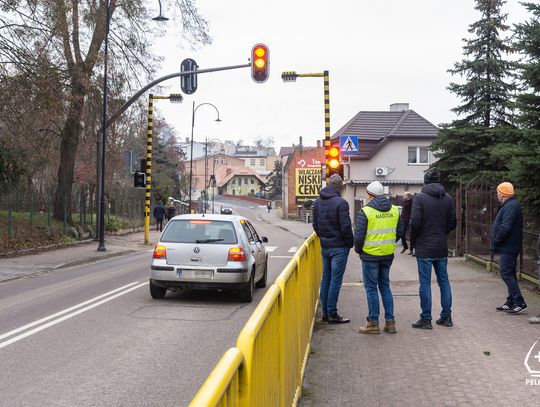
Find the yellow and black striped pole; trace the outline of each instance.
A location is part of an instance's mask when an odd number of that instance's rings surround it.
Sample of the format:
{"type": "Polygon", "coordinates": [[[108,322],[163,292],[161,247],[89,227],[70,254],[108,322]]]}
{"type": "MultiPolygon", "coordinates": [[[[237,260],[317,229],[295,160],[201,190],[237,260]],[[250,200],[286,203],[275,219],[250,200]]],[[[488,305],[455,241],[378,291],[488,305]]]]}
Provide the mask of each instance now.
{"type": "Polygon", "coordinates": [[[326,168],[326,172],[325,177],[327,183],[329,180],[329,151],[331,146],[330,135],[330,108],[329,85],[329,71],[325,70],[324,73],[324,100],[325,122],[325,148],[326,168]]]}
{"type": "Polygon", "coordinates": [[[150,213],[151,185],[151,168],[152,154],[153,132],[153,101],[154,99],[153,94],[149,94],[148,109],[147,141],[146,150],[146,186],[145,193],[144,232],[144,243],[148,245],[149,239],[150,213]]]}

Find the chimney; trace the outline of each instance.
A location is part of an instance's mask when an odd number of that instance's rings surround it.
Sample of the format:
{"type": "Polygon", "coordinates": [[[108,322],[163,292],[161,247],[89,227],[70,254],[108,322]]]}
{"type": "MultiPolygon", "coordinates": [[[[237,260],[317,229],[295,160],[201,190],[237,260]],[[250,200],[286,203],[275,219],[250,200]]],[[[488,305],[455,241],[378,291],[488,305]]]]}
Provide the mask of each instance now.
{"type": "Polygon", "coordinates": [[[190,143],[190,138],[188,137],[186,137],[186,143],[190,143]]]}
{"type": "Polygon", "coordinates": [[[408,111],[409,109],[409,103],[395,103],[390,105],[390,111],[393,112],[397,112],[408,111]]]}
{"type": "Polygon", "coordinates": [[[302,149],[303,143],[303,141],[302,136],[299,136],[299,143],[300,149],[302,149]]]}
{"type": "Polygon", "coordinates": [[[317,140],[316,142],[317,148],[320,148],[321,146],[321,140],[317,140]]]}

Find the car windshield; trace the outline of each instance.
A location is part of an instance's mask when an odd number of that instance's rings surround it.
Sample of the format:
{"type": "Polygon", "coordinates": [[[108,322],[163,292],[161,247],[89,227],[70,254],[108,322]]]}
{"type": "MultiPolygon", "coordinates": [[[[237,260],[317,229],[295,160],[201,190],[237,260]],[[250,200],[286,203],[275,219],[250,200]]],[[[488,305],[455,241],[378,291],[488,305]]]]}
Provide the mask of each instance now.
{"type": "Polygon", "coordinates": [[[229,221],[207,220],[202,220],[197,219],[193,220],[171,220],[166,229],[163,233],[160,240],[167,243],[200,243],[223,244],[233,244],[237,243],[237,239],[233,223],[229,221]]]}

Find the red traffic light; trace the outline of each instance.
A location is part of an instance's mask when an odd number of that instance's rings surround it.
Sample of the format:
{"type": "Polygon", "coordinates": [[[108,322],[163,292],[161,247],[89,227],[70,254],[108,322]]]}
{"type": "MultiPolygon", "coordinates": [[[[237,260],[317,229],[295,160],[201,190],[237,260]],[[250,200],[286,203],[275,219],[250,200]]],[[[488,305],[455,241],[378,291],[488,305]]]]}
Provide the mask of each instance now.
{"type": "Polygon", "coordinates": [[[269,50],[267,46],[263,44],[257,44],[252,48],[251,59],[251,73],[252,77],[255,82],[261,83],[265,82],[268,78],[269,74],[269,50]]]}

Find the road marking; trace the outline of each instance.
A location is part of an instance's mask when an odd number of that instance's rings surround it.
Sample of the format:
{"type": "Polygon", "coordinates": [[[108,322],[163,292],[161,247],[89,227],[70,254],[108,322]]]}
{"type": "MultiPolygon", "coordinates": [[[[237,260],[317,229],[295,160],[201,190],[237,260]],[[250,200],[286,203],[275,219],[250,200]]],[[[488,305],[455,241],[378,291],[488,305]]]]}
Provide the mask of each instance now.
{"type": "Polygon", "coordinates": [[[148,285],[148,281],[134,286],[133,285],[139,282],[134,282],[127,285],[111,291],[69,308],[16,329],[0,336],[0,340],[23,330],[67,313],[78,308],[82,308],[76,311],[54,320],[3,342],[0,342],[0,349],[43,330],[94,308],[139,288],[148,285]],[[111,294],[115,294],[109,297],[83,308],[81,307],[111,294]]]}
{"type": "Polygon", "coordinates": [[[277,246],[265,246],[266,252],[274,252],[277,248],[277,246]]]}
{"type": "Polygon", "coordinates": [[[298,249],[297,247],[292,247],[287,251],[290,253],[296,253],[298,249]]]}
{"type": "Polygon", "coordinates": [[[289,259],[293,258],[293,256],[269,256],[270,258],[274,258],[289,259]]]}

